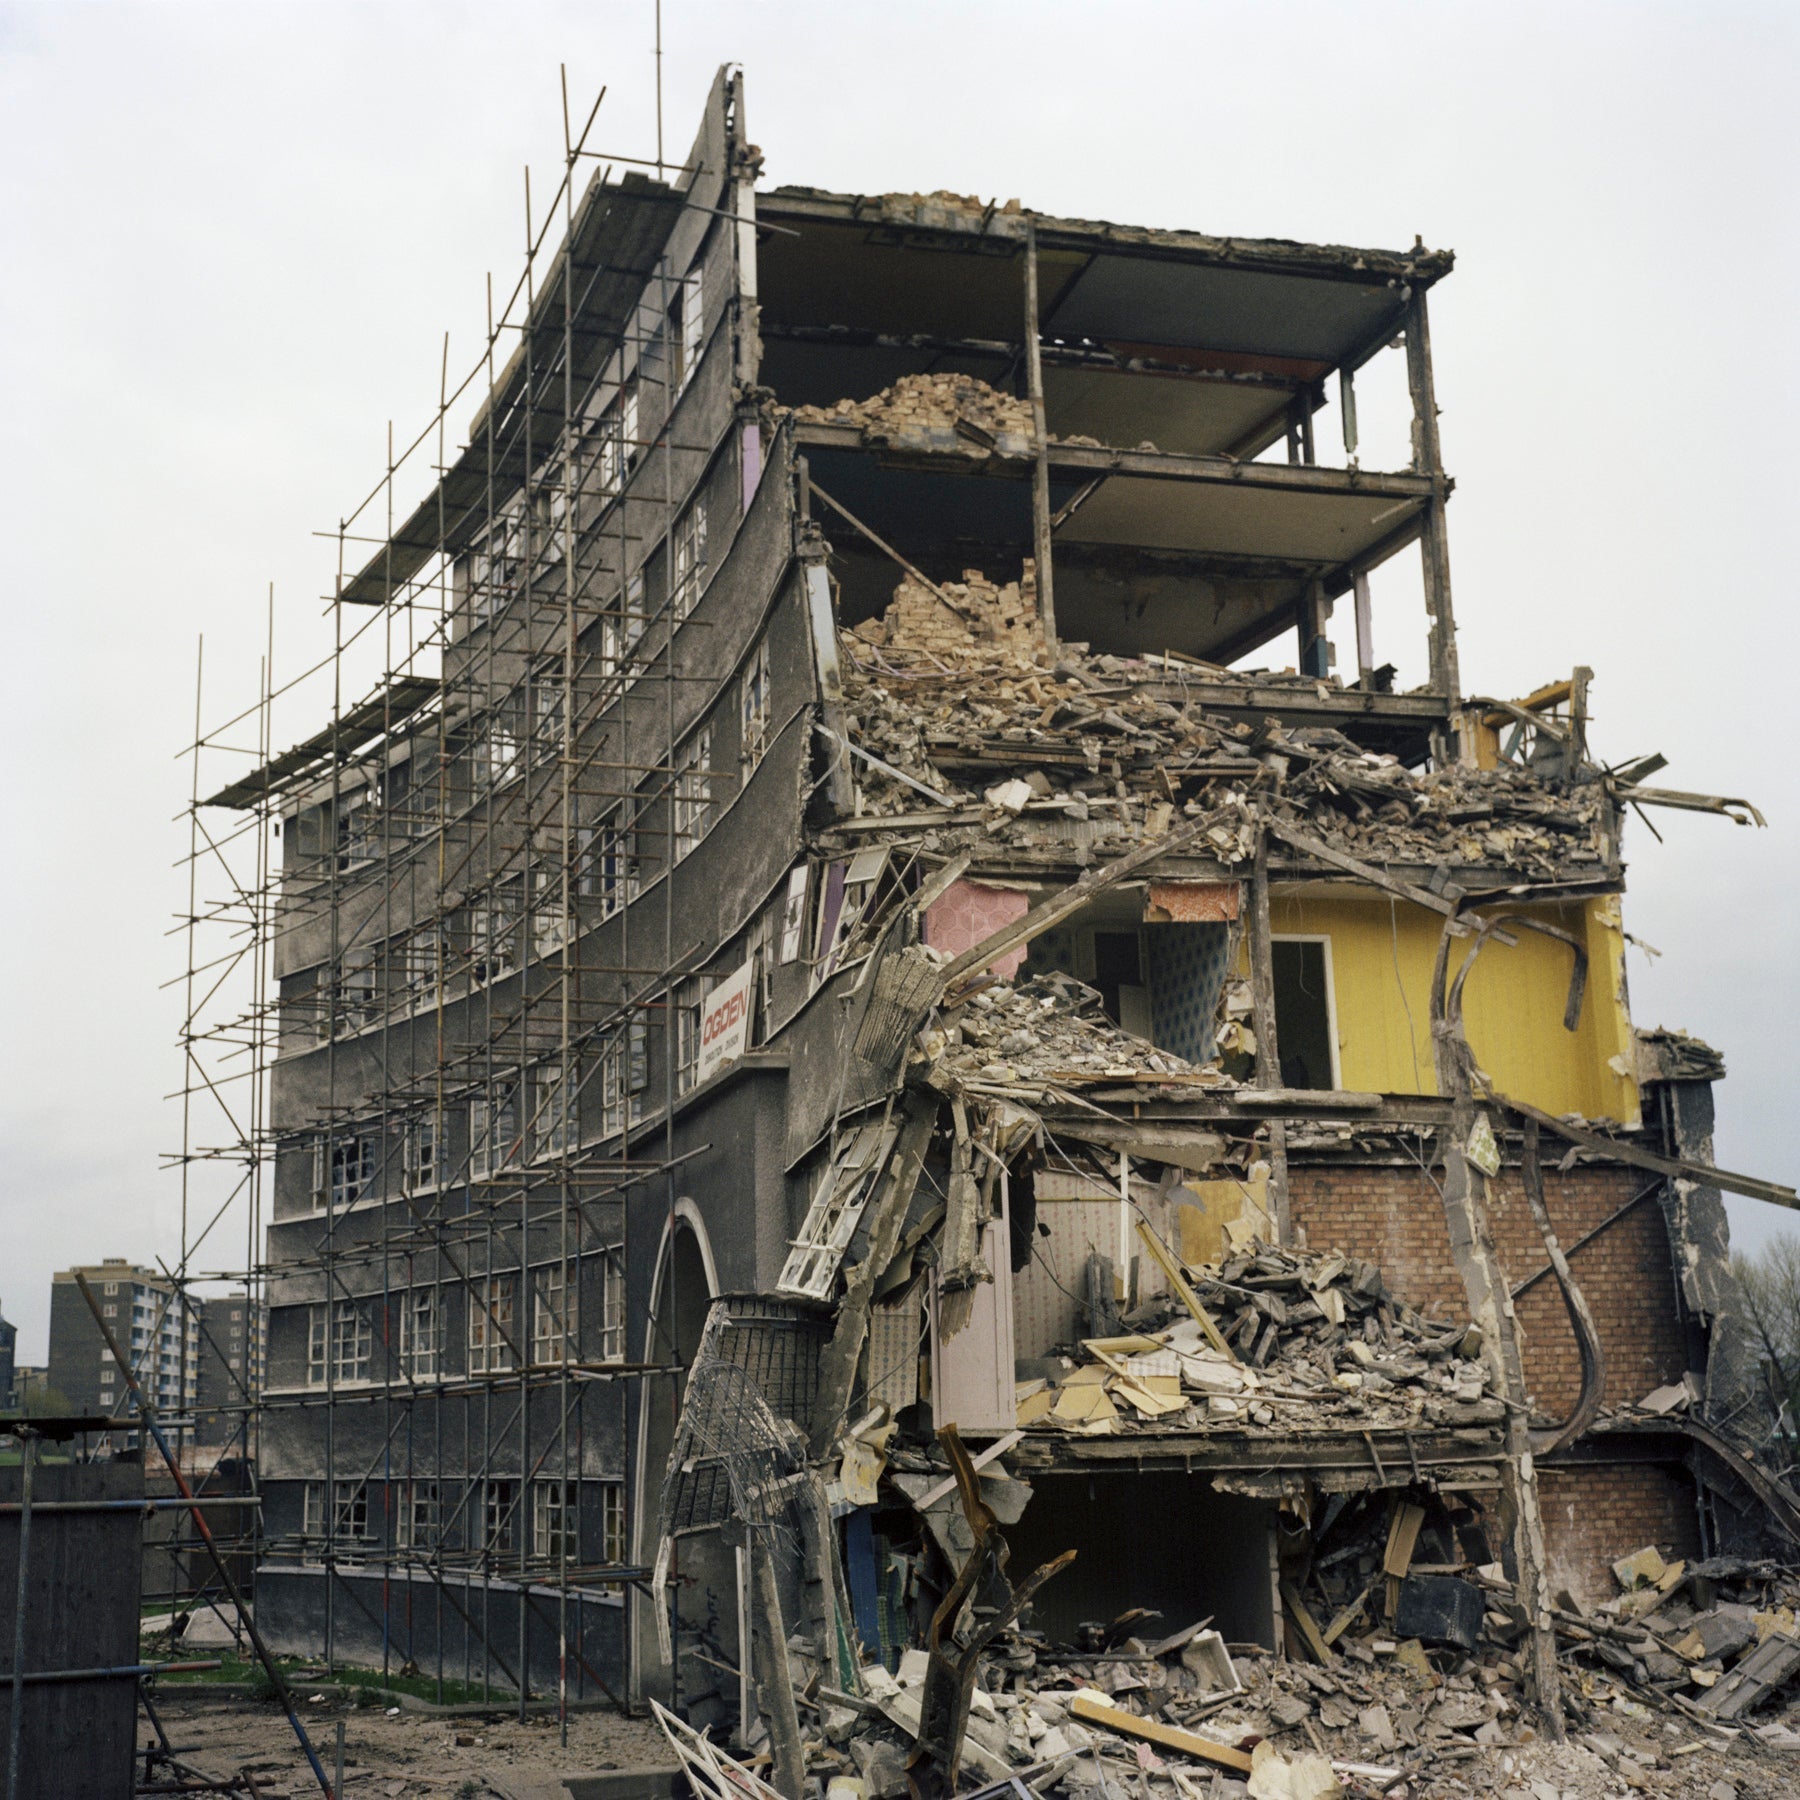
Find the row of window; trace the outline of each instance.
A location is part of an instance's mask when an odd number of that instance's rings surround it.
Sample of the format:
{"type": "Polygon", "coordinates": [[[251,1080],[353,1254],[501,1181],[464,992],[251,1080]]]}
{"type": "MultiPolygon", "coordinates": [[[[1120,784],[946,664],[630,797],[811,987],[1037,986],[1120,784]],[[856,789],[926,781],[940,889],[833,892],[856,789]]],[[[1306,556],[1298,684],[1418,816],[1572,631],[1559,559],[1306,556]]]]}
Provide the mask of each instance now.
{"type": "MultiPolygon", "coordinates": [[[[597,502],[601,511],[622,493],[645,448],[640,373],[625,370],[588,430],[544,462],[527,492],[505,508],[468,559],[467,578],[471,621],[477,624],[493,617],[527,576],[555,568],[568,555],[571,512],[579,525],[584,502],[597,502]]],[[[649,361],[669,364],[665,375],[671,408],[699,366],[704,340],[704,273],[697,267],[676,286],[664,327],[651,345],[649,361]]],[[[677,621],[691,609],[692,595],[682,601],[683,580],[701,581],[704,565],[705,516],[691,506],[677,524],[671,598],[677,621]]],[[[624,609],[628,617],[633,608],[628,588],[624,609]]]]}
{"type": "MultiPolygon", "coordinates": [[[[474,1278],[467,1308],[466,1373],[473,1375],[513,1371],[522,1353],[538,1368],[577,1362],[619,1363],[626,1357],[626,1323],[623,1251],[616,1248],[600,1253],[600,1316],[590,1334],[593,1355],[583,1354],[578,1283],[570,1280],[571,1264],[557,1263],[529,1271],[530,1329],[528,1341],[520,1338],[519,1277],[515,1272],[474,1278]]],[[[375,1378],[375,1325],[382,1301],[347,1297],[308,1306],[307,1386],[362,1384],[375,1378]]],[[[446,1310],[442,1293],[436,1288],[416,1288],[393,1300],[398,1373],[415,1381],[436,1379],[448,1373],[446,1310]]]]}
{"type": "MultiPolygon", "coordinates": [[[[455,1518],[446,1506],[447,1484],[424,1480],[375,1483],[340,1479],[329,1484],[330,1512],[326,1509],[327,1483],[316,1479],[303,1483],[302,1514],[303,1560],[318,1560],[328,1541],[338,1557],[355,1556],[363,1547],[382,1540],[377,1528],[384,1505],[391,1523],[391,1540],[396,1548],[426,1551],[472,1543],[491,1556],[517,1555],[520,1547],[521,1483],[513,1478],[470,1483],[462,1508],[468,1518],[455,1518]]],[[[591,1546],[600,1567],[623,1567],[628,1553],[624,1489],[622,1481],[582,1482],[561,1477],[531,1480],[530,1557],[543,1561],[581,1560],[580,1503],[583,1486],[598,1494],[598,1541],[591,1546]]]]}
{"type": "MultiPolygon", "coordinates": [[[[525,875],[521,872],[498,878],[484,894],[446,919],[373,945],[349,950],[339,961],[336,981],[323,983],[298,1002],[310,1007],[315,1041],[356,1034],[377,1024],[390,1006],[411,1009],[429,1002],[445,978],[462,973],[472,986],[484,986],[520,968],[527,915],[525,875]]],[[[557,954],[566,942],[568,902],[596,902],[599,921],[610,918],[637,897],[656,859],[654,840],[647,845],[641,815],[647,796],[616,804],[596,823],[577,829],[567,898],[560,869],[541,865],[530,871],[530,952],[541,961],[557,954]]],[[[669,856],[678,863],[703,840],[718,815],[711,723],[693,732],[679,751],[671,791],[669,856]]],[[[758,645],[738,686],[741,779],[746,778],[767,749],[771,684],[767,642],[758,645]]]]}
{"type": "MultiPolygon", "coordinates": [[[[523,1072],[498,1077],[456,1110],[466,1119],[466,1164],[455,1167],[444,1114],[427,1113],[407,1122],[397,1135],[401,1193],[424,1195],[461,1181],[490,1181],[508,1170],[569,1155],[586,1141],[603,1142],[642,1122],[653,1106],[649,1022],[641,1012],[608,1030],[586,1060],[552,1061],[523,1072]],[[581,1107],[586,1098],[590,1131],[583,1131],[581,1107]]],[[[342,1210],[373,1193],[382,1170],[384,1133],[372,1127],[322,1134],[312,1141],[310,1195],[315,1210],[342,1210]]],[[[705,973],[677,984],[672,997],[676,1096],[690,1093],[699,1081],[702,1013],[707,998],[723,977],[705,973]]],[[[771,921],[762,919],[753,930],[748,952],[757,968],[747,1043],[763,1041],[773,1015],[771,921]]]]}

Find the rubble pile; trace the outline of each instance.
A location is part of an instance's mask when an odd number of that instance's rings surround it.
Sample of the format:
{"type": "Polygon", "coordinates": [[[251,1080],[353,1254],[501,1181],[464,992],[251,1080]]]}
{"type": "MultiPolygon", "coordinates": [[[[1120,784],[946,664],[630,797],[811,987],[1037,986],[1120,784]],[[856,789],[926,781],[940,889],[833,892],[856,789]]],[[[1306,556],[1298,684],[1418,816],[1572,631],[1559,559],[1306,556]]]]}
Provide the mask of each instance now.
{"type": "Polygon", "coordinates": [[[1236,1084],[1216,1068],[1199,1070],[1171,1051],[1160,1049],[1110,1023],[1102,1010],[1099,993],[1064,973],[1050,971],[1017,983],[998,982],[977,992],[955,1014],[926,1032],[920,1048],[939,1083],[975,1093],[987,1088],[1041,1087],[1045,1083],[1074,1085],[1113,1078],[1135,1079],[1147,1073],[1183,1077],[1186,1083],[1228,1088],[1236,1084]]]}
{"type": "MultiPolygon", "coordinates": [[[[1080,1646],[1058,1646],[1030,1628],[1010,1631],[981,1662],[962,1745],[963,1788],[972,1795],[1018,1778],[1035,1794],[1078,1800],[1332,1800],[1341,1795],[1483,1795],[1508,1800],[1597,1800],[1637,1792],[1722,1800],[1789,1793],[1789,1756],[1800,1738],[1783,1718],[1738,1728],[1696,1719],[1623,1682],[1587,1679],[1573,1663],[1563,1669],[1570,1737],[1553,1744],[1531,1722],[1508,1585],[1495,1569],[1480,1571],[1475,1584],[1490,1612],[1473,1647],[1398,1632],[1380,1618],[1380,1604],[1313,1656],[1273,1656],[1260,1646],[1226,1642],[1203,1621],[1159,1637],[1158,1615],[1137,1609],[1113,1623],[1085,1626],[1080,1646]]],[[[830,1800],[903,1800],[929,1663],[924,1650],[906,1650],[893,1671],[876,1662],[860,1669],[861,1693],[842,1691],[802,1639],[788,1649],[804,1688],[808,1789],[830,1800]]]]}
{"type": "Polygon", "coordinates": [[[1656,1546],[1649,1546],[1612,1564],[1620,1593],[1590,1610],[1565,1591],[1558,1595],[1557,1629],[1572,1661],[1583,1670],[1587,1688],[1622,1684],[1636,1693],[1682,1701],[1721,1721],[1738,1719],[1800,1672],[1800,1573],[1776,1564],[1721,1557],[1697,1562],[1666,1561],[1656,1546]]]}
{"type": "MultiPolygon", "coordinates": [[[[1365,750],[1334,728],[1231,721],[1183,692],[1201,672],[1171,664],[1082,654],[1065,644],[1047,661],[1020,583],[1018,609],[984,641],[915,583],[905,584],[906,607],[846,633],[845,702],[856,744],[908,780],[861,761],[857,773],[864,814],[916,818],[927,803],[914,782],[942,795],[944,808],[978,810],[982,835],[1019,848],[1070,841],[1105,853],[1167,830],[1174,818],[1216,809],[1237,812],[1242,826],[1215,825],[1205,852],[1221,863],[1238,864],[1252,853],[1256,812],[1327,837],[1337,849],[1372,863],[1506,868],[1514,881],[1557,880],[1573,865],[1600,866],[1606,841],[1607,803],[1599,782],[1557,788],[1516,765],[1410,770],[1393,756],[1365,750]],[[901,626],[930,612],[929,648],[907,646],[901,626]],[[1010,646],[1029,640],[1031,655],[1010,646]]],[[[1013,588],[969,585],[968,594],[1010,596],[1013,588]]]]}
{"type": "Polygon", "coordinates": [[[802,423],[857,426],[871,445],[903,443],[983,458],[994,452],[1020,458],[1031,454],[1035,440],[1033,411],[1029,401],[1004,393],[976,377],[960,372],[905,375],[890,387],[865,400],[840,399],[828,407],[808,405],[795,408],[793,416],[802,423]]]}
{"type": "Polygon", "coordinates": [[[1379,1268],[1358,1259],[1275,1248],[1261,1242],[1191,1276],[1191,1289],[1206,1318],[1191,1317],[1176,1300],[1152,1303],[1131,1314],[1132,1332],[1108,1339],[1086,1339],[1059,1358],[1061,1371],[1019,1384],[1019,1426],[1101,1436],[1131,1429],[1231,1429],[1251,1425],[1290,1430],[1494,1424],[1503,1414],[1479,1357],[1479,1334],[1469,1325],[1429,1319],[1387,1293],[1379,1268]]]}
{"type": "Polygon", "coordinates": [[[962,582],[929,586],[908,576],[897,589],[886,613],[855,628],[855,634],[864,644],[883,648],[891,642],[915,651],[955,658],[962,656],[973,641],[1027,657],[1043,641],[1037,613],[1037,592],[1034,560],[1026,558],[1019,579],[999,586],[978,570],[965,570],[962,582]]]}

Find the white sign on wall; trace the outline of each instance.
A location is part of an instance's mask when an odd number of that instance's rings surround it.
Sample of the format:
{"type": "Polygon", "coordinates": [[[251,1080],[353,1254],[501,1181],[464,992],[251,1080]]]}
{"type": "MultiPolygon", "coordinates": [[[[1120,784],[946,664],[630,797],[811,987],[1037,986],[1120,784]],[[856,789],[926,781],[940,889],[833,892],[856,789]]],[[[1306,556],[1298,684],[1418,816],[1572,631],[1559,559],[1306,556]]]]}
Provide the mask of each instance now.
{"type": "Polygon", "coordinates": [[[704,1001],[701,1011],[698,1080],[702,1082],[742,1054],[746,1048],[756,959],[750,956],[736,973],[726,978],[704,1001]]]}

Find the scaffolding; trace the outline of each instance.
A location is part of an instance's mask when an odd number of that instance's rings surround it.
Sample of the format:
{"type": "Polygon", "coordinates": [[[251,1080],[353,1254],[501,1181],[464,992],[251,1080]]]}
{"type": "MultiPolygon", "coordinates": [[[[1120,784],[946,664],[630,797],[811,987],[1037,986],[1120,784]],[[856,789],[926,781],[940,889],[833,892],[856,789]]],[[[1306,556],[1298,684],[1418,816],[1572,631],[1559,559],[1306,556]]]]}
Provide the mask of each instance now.
{"type": "Polygon", "coordinates": [[[482,353],[453,386],[446,337],[436,412],[374,484],[338,527],[328,647],[293,674],[278,673],[272,591],[256,700],[210,726],[197,674],[182,941],[181,1250],[175,1281],[240,1280],[271,1323],[261,1382],[235,1405],[235,1439],[266,1492],[236,1549],[319,1583],[325,1667],[379,1638],[382,1669],[531,1697],[536,1643],[553,1638],[558,1704],[618,1694],[590,1654],[593,1621],[647,1573],[630,1562],[626,1389],[672,1359],[627,1307],[627,1192],[659,1189],[672,1230],[680,1162],[672,1122],[690,1026],[669,881],[652,890],[703,826],[726,774],[680,737],[672,640],[707,579],[704,505],[694,497],[733,428],[729,407],[710,409],[705,441],[677,442],[682,400],[707,355],[731,356],[739,328],[738,234],[707,223],[706,260],[675,270],[667,247],[703,176],[731,179],[737,78],[723,73],[688,162],[608,157],[588,148],[605,91],[575,130],[563,86],[563,171],[549,203],[535,210],[526,172],[524,268],[498,306],[490,277],[482,353]],[[328,699],[329,723],[279,753],[276,722],[328,699]],[[623,955],[599,957],[593,928],[622,914],[623,955]],[[244,1227],[242,1266],[218,1268],[225,1220],[244,1227]],[[453,446],[453,412],[478,398],[466,444],[453,446]],[[466,1357],[449,1355],[448,1321],[466,1318],[466,1357]],[[651,1031],[668,1043],[652,1092],[651,1031]],[[429,485],[428,498],[402,517],[403,495],[429,485]]]}

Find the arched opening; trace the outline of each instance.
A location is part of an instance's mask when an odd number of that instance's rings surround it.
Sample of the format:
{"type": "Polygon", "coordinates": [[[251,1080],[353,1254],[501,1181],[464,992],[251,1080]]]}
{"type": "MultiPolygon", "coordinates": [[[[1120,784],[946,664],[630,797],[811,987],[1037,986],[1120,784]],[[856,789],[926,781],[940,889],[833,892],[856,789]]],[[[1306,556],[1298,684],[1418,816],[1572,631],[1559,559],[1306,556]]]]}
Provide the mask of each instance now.
{"type": "MultiPolygon", "coordinates": [[[[675,1660],[673,1669],[663,1659],[654,1613],[641,1599],[635,1603],[636,1690],[675,1703],[698,1725],[736,1721],[741,1701],[738,1683],[726,1670],[742,1667],[740,1633],[741,1572],[737,1553],[712,1533],[680,1537],[673,1548],[669,1581],[675,1660]]],[[[718,1284],[703,1220],[692,1200],[679,1201],[665,1231],[652,1288],[644,1361],[673,1368],[670,1373],[648,1374],[642,1382],[638,1450],[635,1560],[643,1567],[656,1562],[662,1486],[687,1381],[718,1284]]]]}

